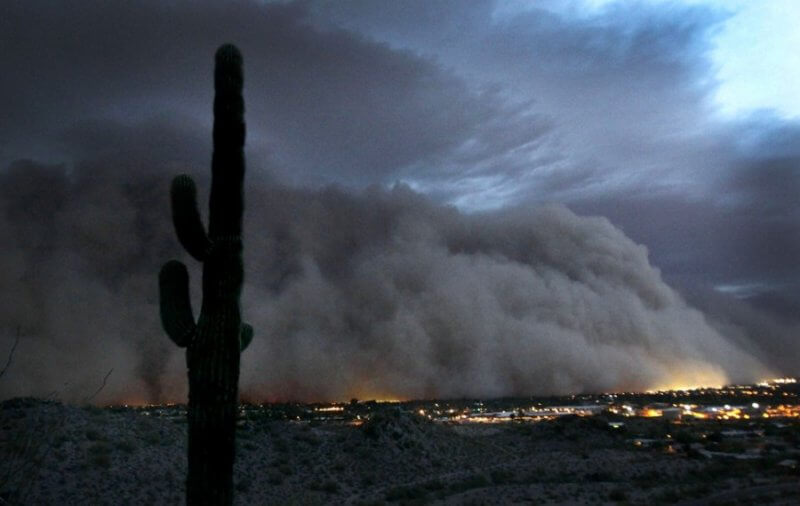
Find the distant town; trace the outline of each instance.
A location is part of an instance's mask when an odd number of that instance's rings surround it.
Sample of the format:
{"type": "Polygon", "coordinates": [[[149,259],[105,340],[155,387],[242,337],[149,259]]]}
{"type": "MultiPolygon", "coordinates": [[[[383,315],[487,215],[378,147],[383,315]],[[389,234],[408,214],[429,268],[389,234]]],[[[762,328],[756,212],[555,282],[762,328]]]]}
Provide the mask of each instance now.
{"type": "MultiPolygon", "coordinates": [[[[301,424],[362,426],[375,416],[390,411],[398,411],[437,424],[457,427],[496,424],[524,425],[573,418],[588,418],[625,437],[632,446],[703,458],[755,459],[783,455],[782,466],[797,470],[800,451],[796,428],[800,422],[800,385],[795,378],[775,378],[752,385],[734,385],[667,390],[521,398],[394,401],[353,399],[347,402],[305,404],[289,403],[241,404],[239,425],[256,424],[269,420],[301,424]]],[[[180,422],[185,419],[185,405],[150,405],[137,407],[124,406],[145,416],[166,417],[180,422]]]]}
{"type": "MultiPolygon", "coordinates": [[[[622,427],[628,418],[658,418],[679,424],[702,420],[731,421],[752,420],[779,420],[789,418],[800,418],[800,385],[795,378],[778,378],[751,385],[737,385],[637,392],[582,394],[563,396],[517,398],[504,398],[489,400],[467,399],[398,401],[353,399],[348,402],[320,403],[243,403],[240,408],[240,421],[253,417],[302,422],[336,422],[358,425],[369,419],[373,413],[391,407],[421,416],[434,422],[448,424],[541,422],[569,415],[584,417],[604,414],[615,421],[609,423],[614,427],[622,427]]],[[[113,406],[133,409],[143,415],[172,417],[185,415],[185,406],[180,404],[136,406],[113,406]]]]}
{"type": "MultiPolygon", "coordinates": [[[[352,399],[347,402],[321,403],[281,403],[241,404],[239,426],[256,425],[270,420],[315,426],[338,425],[360,427],[379,414],[398,411],[434,424],[463,428],[496,425],[520,426],[563,420],[570,418],[591,420],[624,438],[633,447],[700,458],[748,460],[780,457],[780,465],[796,472],[800,458],[800,445],[797,429],[800,424],[800,385],[795,378],[778,378],[750,385],[734,385],[667,390],[521,398],[394,401],[352,399]]],[[[182,424],[186,415],[185,405],[149,405],[137,407],[123,406],[145,416],[169,418],[182,424]]]]}

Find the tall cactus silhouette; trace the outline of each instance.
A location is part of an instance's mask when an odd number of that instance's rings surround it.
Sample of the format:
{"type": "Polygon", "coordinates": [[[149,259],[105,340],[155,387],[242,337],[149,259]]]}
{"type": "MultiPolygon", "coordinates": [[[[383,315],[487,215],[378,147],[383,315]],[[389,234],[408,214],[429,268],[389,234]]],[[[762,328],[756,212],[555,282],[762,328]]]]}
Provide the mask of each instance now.
{"type": "Polygon", "coordinates": [[[174,177],[170,190],[173,222],[178,239],[191,256],[203,263],[202,304],[199,319],[195,322],[189,296],[189,277],[185,264],[171,259],[161,269],[159,276],[161,320],[166,333],[180,347],[185,347],[189,382],[188,428],[188,474],[186,482],[186,504],[233,504],[233,467],[235,455],[235,431],[240,355],[253,337],[253,327],[242,323],[240,312],[240,295],[243,282],[242,248],[243,182],[245,167],[243,149],[245,136],[242,58],[236,46],[226,44],[216,51],[212,172],[207,235],[198,212],[195,183],[188,175],[174,177]]]}

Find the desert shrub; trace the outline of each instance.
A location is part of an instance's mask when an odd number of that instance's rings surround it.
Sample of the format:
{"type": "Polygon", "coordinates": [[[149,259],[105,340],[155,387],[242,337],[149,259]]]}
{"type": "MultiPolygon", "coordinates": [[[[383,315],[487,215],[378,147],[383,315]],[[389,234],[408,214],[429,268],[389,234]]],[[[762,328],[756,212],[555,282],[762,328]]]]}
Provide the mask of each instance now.
{"type": "Polygon", "coordinates": [[[423,484],[424,488],[430,491],[434,491],[443,489],[445,487],[444,486],[440,480],[436,479],[427,482],[423,484]]]}
{"type": "Polygon", "coordinates": [[[367,437],[371,439],[376,439],[378,436],[378,430],[376,425],[367,423],[363,427],[363,434],[367,437]]]}
{"type": "Polygon", "coordinates": [[[67,434],[63,433],[62,433],[54,437],[54,447],[59,448],[69,441],[71,441],[71,439],[67,434]]]}
{"type": "Polygon", "coordinates": [[[729,442],[724,442],[719,445],[719,451],[730,453],[743,453],[746,448],[744,444],[740,442],[736,441],[729,442]]]}
{"type": "Polygon", "coordinates": [[[542,481],[545,476],[545,470],[535,466],[530,468],[525,472],[521,478],[521,481],[525,483],[538,483],[542,481]]]}
{"type": "Polygon", "coordinates": [[[481,474],[473,474],[451,483],[450,490],[454,492],[460,492],[476,488],[481,488],[487,486],[489,483],[486,477],[481,474]]]}
{"type": "Polygon", "coordinates": [[[504,469],[493,469],[490,473],[490,477],[492,482],[499,485],[508,483],[512,482],[514,478],[514,474],[512,471],[504,469]]]}
{"type": "Polygon", "coordinates": [[[98,454],[90,457],[90,463],[95,467],[101,469],[108,469],[111,464],[111,457],[107,454],[98,454]]]}
{"type": "Polygon", "coordinates": [[[356,502],[356,506],[382,506],[386,503],[382,500],[378,499],[368,499],[366,500],[361,500],[363,501],[356,502]]]}
{"type": "Polygon", "coordinates": [[[514,430],[521,435],[526,436],[532,435],[534,431],[533,427],[531,425],[527,424],[520,424],[514,426],[514,430]]]}
{"type": "Polygon", "coordinates": [[[617,502],[626,501],[628,498],[627,493],[622,489],[613,489],[609,494],[609,500],[617,502]]]}
{"type": "Polygon", "coordinates": [[[289,451],[289,447],[288,443],[284,440],[279,438],[277,438],[273,440],[273,446],[275,450],[281,453],[285,453],[289,451]]]}
{"type": "Polygon", "coordinates": [[[613,477],[610,473],[603,471],[594,471],[596,472],[587,473],[584,477],[585,480],[591,482],[602,482],[613,481],[613,477]]]}
{"type": "Polygon", "coordinates": [[[164,445],[164,442],[162,441],[162,437],[159,431],[154,429],[144,431],[140,436],[147,444],[152,445],[164,445]]]}
{"type": "Polygon", "coordinates": [[[100,440],[104,439],[100,433],[100,432],[95,429],[87,429],[85,432],[85,436],[87,440],[92,441],[100,441],[100,440]]]}
{"type": "Polygon", "coordinates": [[[322,491],[328,493],[338,493],[340,489],[339,485],[336,481],[332,480],[327,480],[323,482],[314,481],[310,483],[309,488],[316,491],[322,491]]]}
{"type": "Polygon", "coordinates": [[[288,465],[289,461],[289,459],[287,455],[279,455],[274,457],[270,464],[270,465],[274,467],[278,467],[282,465],[288,465]]]}
{"type": "Polygon", "coordinates": [[[283,483],[283,475],[273,469],[272,469],[267,472],[267,480],[270,485],[279,485],[283,483]]]}
{"type": "Polygon", "coordinates": [[[706,483],[702,483],[689,488],[688,495],[695,497],[700,497],[705,496],[711,494],[714,490],[710,484],[706,483]]]}
{"type": "Polygon", "coordinates": [[[99,417],[100,417],[104,416],[105,412],[103,409],[93,405],[87,405],[83,407],[84,412],[85,411],[92,416],[99,417]]]}
{"type": "Polygon", "coordinates": [[[416,486],[397,486],[386,491],[385,498],[386,500],[391,502],[400,501],[411,501],[424,499],[427,494],[426,490],[424,488],[416,486]]]}
{"type": "Polygon", "coordinates": [[[646,470],[634,475],[633,480],[641,482],[653,482],[657,481],[663,477],[658,471],[652,470],[646,470]]]}
{"type": "Polygon", "coordinates": [[[106,442],[98,442],[88,448],[88,460],[91,465],[97,468],[106,469],[111,466],[111,459],[110,454],[111,448],[106,442]]]}
{"type": "Polygon", "coordinates": [[[110,453],[111,448],[107,443],[103,442],[98,442],[88,447],[88,453],[91,455],[102,454],[106,454],[110,453]]]}
{"type": "Polygon", "coordinates": [[[304,427],[304,430],[293,435],[292,439],[296,441],[305,443],[310,445],[315,446],[319,444],[319,439],[312,433],[308,429],[308,427],[304,427]]]}
{"type": "Polygon", "coordinates": [[[236,483],[235,487],[237,491],[241,493],[245,493],[250,490],[251,483],[251,479],[244,477],[246,478],[242,478],[236,483]]]}
{"type": "Polygon", "coordinates": [[[332,480],[328,480],[322,484],[321,490],[328,493],[338,493],[340,489],[339,485],[336,481],[332,480]]]}
{"type": "Polygon", "coordinates": [[[664,503],[673,503],[677,502],[681,499],[681,495],[678,490],[670,488],[663,491],[655,497],[656,501],[664,503]]]}
{"type": "Polygon", "coordinates": [[[687,445],[698,441],[697,436],[690,431],[686,430],[679,430],[675,436],[675,440],[679,443],[687,445]]]}
{"type": "Polygon", "coordinates": [[[127,440],[120,440],[115,443],[116,448],[121,451],[129,454],[135,451],[136,447],[131,441],[127,440]]]}

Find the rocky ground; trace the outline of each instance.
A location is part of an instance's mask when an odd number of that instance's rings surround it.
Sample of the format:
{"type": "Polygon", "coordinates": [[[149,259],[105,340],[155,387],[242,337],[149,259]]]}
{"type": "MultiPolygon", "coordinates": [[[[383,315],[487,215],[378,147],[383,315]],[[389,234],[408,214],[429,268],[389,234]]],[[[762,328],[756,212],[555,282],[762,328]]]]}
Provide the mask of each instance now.
{"type": "MultiPolygon", "coordinates": [[[[800,504],[799,473],[780,456],[752,459],[709,459],[677,444],[644,449],[633,444],[631,429],[612,429],[601,416],[589,418],[567,417],[551,422],[492,425],[443,425],[388,407],[359,427],[335,423],[276,421],[253,416],[241,421],[237,435],[236,504],[340,504],[363,505],[394,504],[740,504],[800,504]]],[[[182,418],[153,417],[128,409],[81,407],[30,399],[15,399],[0,403],[0,504],[84,505],[157,504],[183,504],[186,426],[182,418]]],[[[673,430],[662,422],[653,422],[652,432],[673,430]]]]}

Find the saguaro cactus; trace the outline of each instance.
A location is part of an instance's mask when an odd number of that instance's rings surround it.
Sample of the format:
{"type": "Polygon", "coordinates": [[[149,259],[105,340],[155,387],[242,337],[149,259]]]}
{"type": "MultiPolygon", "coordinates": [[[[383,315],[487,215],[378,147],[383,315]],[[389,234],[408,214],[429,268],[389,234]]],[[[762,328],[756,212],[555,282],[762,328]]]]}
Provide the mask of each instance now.
{"type": "Polygon", "coordinates": [[[187,504],[233,504],[233,466],[235,454],[235,426],[238,400],[237,395],[241,353],[253,337],[252,326],[242,323],[240,312],[240,296],[243,280],[242,239],[244,157],[243,150],[245,136],[242,59],[239,49],[232,45],[223,45],[216,52],[212,174],[207,235],[198,213],[195,184],[188,175],[174,177],[170,190],[173,222],[178,239],[191,256],[203,263],[202,304],[199,319],[195,322],[189,296],[188,273],[184,263],[171,259],[162,268],[159,275],[161,320],[165,331],[178,347],[185,347],[189,380],[187,504]]]}

